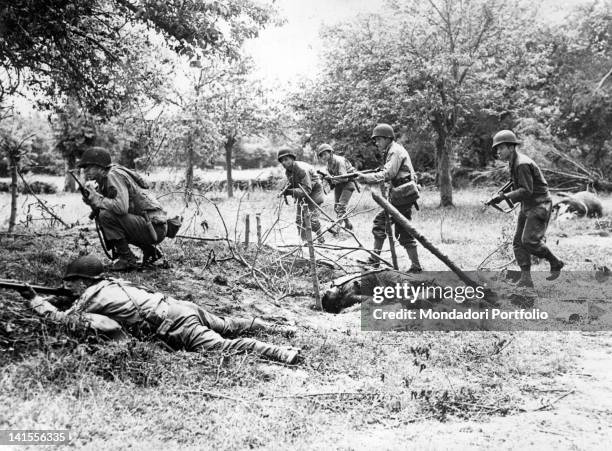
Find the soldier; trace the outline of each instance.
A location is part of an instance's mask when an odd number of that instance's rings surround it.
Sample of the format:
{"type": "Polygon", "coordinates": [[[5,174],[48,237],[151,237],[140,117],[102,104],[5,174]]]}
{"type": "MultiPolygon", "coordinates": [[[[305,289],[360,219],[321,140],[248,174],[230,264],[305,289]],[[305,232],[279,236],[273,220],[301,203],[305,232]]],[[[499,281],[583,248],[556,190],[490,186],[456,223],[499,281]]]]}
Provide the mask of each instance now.
{"type": "MultiPolygon", "coordinates": [[[[382,123],[373,128],[372,138],[379,153],[383,157],[384,165],[381,170],[367,174],[360,173],[356,180],[360,183],[373,184],[380,184],[383,194],[388,189],[399,186],[411,181],[416,182],[416,176],[408,153],[403,146],[396,142],[394,131],[390,125],[382,123]]],[[[419,260],[416,239],[400,226],[395,223],[395,235],[398,241],[406,250],[411,262],[408,272],[423,272],[419,260]]],[[[386,221],[388,217],[385,211],[381,210],[374,219],[372,232],[374,236],[374,252],[379,255],[387,235],[386,221]]],[[[403,216],[410,220],[412,215],[412,204],[395,206],[403,216]]],[[[374,266],[379,266],[379,261],[372,256],[367,261],[374,266]]]]}
{"type": "Polygon", "coordinates": [[[546,245],[544,241],[545,234],[552,211],[552,201],[547,184],[539,168],[534,161],[522,153],[518,152],[517,147],[521,144],[514,133],[509,130],[503,130],[494,135],[492,148],[495,157],[509,162],[509,166],[513,190],[507,194],[502,193],[489,201],[493,205],[508,199],[514,202],[522,202],[515,234],[513,241],[513,248],[516,260],[521,270],[521,275],[517,285],[525,287],[534,287],[530,272],[531,266],[531,255],[549,260],[551,275],[546,279],[553,280],[558,278],[564,263],[555,256],[546,245]]]}
{"type": "Polygon", "coordinates": [[[118,271],[130,270],[137,266],[137,259],[130,249],[129,244],[137,245],[143,252],[143,264],[152,263],[162,256],[155,246],[165,239],[167,231],[167,216],[157,199],[148,192],[148,186],[137,173],[120,165],[112,164],[110,154],[105,148],[93,147],[84,152],[79,162],[79,167],[84,169],[86,179],[95,183],[87,182],[84,187],[88,192],[83,198],[84,202],[99,211],[97,219],[108,248],[113,250],[114,258],[118,259],[112,264],[112,269],[118,271]]]}
{"type": "Polygon", "coordinates": [[[76,259],[68,264],[63,278],[65,287],[73,293],[75,299],[68,311],[59,311],[48,299],[37,295],[32,288],[21,294],[29,300],[29,306],[39,314],[68,324],[88,326],[106,336],[116,338],[130,334],[137,337],[156,336],[174,349],[198,352],[217,350],[240,352],[251,351],[276,360],[290,364],[297,363],[300,357],[300,349],[277,346],[249,338],[226,339],[221,335],[230,334],[236,335],[248,331],[260,331],[279,332],[289,335],[295,332],[292,328],[268,325],[256,319],[221,318],[190,302],[177,300],[171,297],[136,286],[122,279],[107,279],[100,277],[103,270],[102,262],[94,256],[84,256],[76,259]]]}
{"type": "MultiPolygon", "coordinates": [[[[323,190],[318,174],[312,165],[301,161],[296,161],[296,155],[291,149],[281,149],[278,153],[278,160],[285,169],[288,182],[287,186],[281,194],[293,196],[297,201],[296,223],[302,241],[306,241],[306,229],[304,216],[308,210],[310,216],[311,226],[313,234],[318,234],[321,228],[319,220],[319,213],[317,205],[321,205],[324,201],[323,190]]],[[[322,235],[319,239],[319,243],[324,243],[324,239],[322,235]]]]}
{"type": "MultiPolygon", "coordinates": [[[[319,159],[324,163],[326,163],[328,172],[331,176],[340,176],[355,172],[355,170],[349,161],[345,158],[335,154],[332,147],[328,144],[321,144],[317,150],[319,159]]],[[[355,189],[355,181],[340,182],[330,183],[334,190],[334,210],[338,218],[343,217],[346,213],[347,206],[352,196],[355,189]]],[[[351,230],[354,228],[347,217],[344,221],[346,229],[351,230]]]]}

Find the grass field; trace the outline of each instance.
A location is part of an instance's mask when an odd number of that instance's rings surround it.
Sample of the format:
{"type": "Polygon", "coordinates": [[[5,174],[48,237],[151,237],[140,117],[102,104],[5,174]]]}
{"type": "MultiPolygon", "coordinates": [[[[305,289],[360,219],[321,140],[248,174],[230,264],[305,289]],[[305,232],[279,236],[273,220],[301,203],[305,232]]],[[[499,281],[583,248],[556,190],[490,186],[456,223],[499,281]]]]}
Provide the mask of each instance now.
{"type": "MultiPolygon", "coordinates": [[[[76,447],[88,449],[376,449],[520,448],[601,449],[609,442],[611,333],[549,332],[434,332],[410,333],[361,331],[358,309],[335,316],[312,310],[311,281],[303,268],[275,281],[291,287],[267,285],[291,295],[273,303],[253,282],[250,270],[230,259],[225,244],[178,239],[162,245],[173,267],[152,273],[129,273],[126,278],[198,303],[218,313],[260,317],[300,325],[294,340],[269,334],[265,340],[303,347],[307,361],[294,369],[247,355],[168,353],[159,345],[134,341],[120,344],[78,343],[72,339],[53,334],[18,354],[0,341],[3,369],[0,379],[0,429],[71,429],[76,447]],[[226,276],[228,287],[211,282],[216,275],[226,276]],[[212,250],[219,261],[207,265],[212,250]]],[[[483,190],[456,191],[454,209],[438,209],[438,192],[426,190],[413,224],[463,269],[475,269],[493,250],[512,237],[515,217],[489,209],[482,213],[480,203],[490,192],[483,190]]],[[[255,214],[261,214],[263,232],[274,226],[265,244],[278,248],[298,243],[293,206],[283,205],[273,192],[238,192],[233,200],[224,200],[223,193],[206,193],[207,199],[215,199],[220,215],[212,204],[199,196],[185,204],[182,194],[159,195],[170,213],[184,215],[185,225],[180,233],[195,236],[224,236],[223,216],[230,238],[244,241],[244,215],[251,215],[251,242],[255,241],[255,214]],[[206,234],[200,224],[205,219],[210,226],[206,234]]],[[[88,245],[75,233],[56,226],[49,237],[48,223],[32,198],[21,197],[18,232],[29,236],[1,237],[0,270],[3,276],[50,284],[59,279],[62,265],[88,245]]],[[[612,197],[603,198],[607,217],[550,224],[547,242],[568,264],[568,270],[589,270],[595,265],[610,265],[612,197]]],[[[86,207],[74,193],[41,196],[66,223],[88,224],[86,207]]],[[[353,198],[355,233],[364,245],[371,245],[371,221],[376,209],[368,191],[353,198]]],[[[443,264],[421,249],[423,266],[431,270],[443,270],[443,264]]],[[[502,265],[512,259],[510,247],[492,256],[490,266],[502,265]]],[[[0,195],[0,226],[5,229],[10,198],[0,195]]],[[[349,269],[367,254],[361,250],[340,261],[349,269]]],[[[20,301],[14,294],[3,292],[4,300],[17,310],[20,301]]],[[[345,234],[327,241],[352,246],[353,240],[345,234]]],[[[100,254],[92,231],[82,234],[91,243],[88,248],[100,254]]],[[[341,253],[320,249],[320,256],[335,260],[341,253]]],[[[237,247],[250,262],[256,252],[237,247]]],[[[400,268],[410,264],[400,247],[400,268]]],[[[329,196],[323,210],[333,215],[329,196]]],[[[321,271],[322,282],[329,281],[330,273],[321,271]]],[[[32,315],[24,309],[18,312],[25,319],[32,315]]]]}

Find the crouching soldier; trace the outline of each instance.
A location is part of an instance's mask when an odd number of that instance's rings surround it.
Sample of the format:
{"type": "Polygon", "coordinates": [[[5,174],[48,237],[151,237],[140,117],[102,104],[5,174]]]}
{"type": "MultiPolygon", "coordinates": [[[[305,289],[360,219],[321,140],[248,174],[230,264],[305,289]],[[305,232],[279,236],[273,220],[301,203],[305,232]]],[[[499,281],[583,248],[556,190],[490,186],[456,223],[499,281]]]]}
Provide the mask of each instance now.
{"type": "Polygon", "coordinates": [[[547,183],[535,162],[517,149],[520,142],[512,131],[508,130],[499,131],[494,137],[492,147],[496,158],[508,161],[512,184],[512,191],[500,194],[488,202],[492,204],[497,204],[508,199],[514,203],[521,202],[521,207],[513,243],[514,255],[522,273],[517,286],[534,287],[530,271],[531,267],[531,255],[549,260],[551,275],[546,279],[551,280],[558,278],[564,263],[555,256],[545,244],[544,239],[552,211],[552,202],[547,183]]]}
{"type": "Polygon", "coordinates": [[[83,256],[69,263],[63,278],[65,287],[72,292],[75,300],[68,310],[61,312],[46,298],[38,296],[31,288],[21,295],[29,299],[29,306],[38,313],[69,324],[89,326],[101,334],[111,337],[124,336],[128,334],[141,338],[148,336],[156,336],[174,349],[201,352],[212,350],[239,352],[254,352],[269,358],[291,364],[299,361],[299,349],[277,346],[249,338],[226,339],[221,335],[236,335],[248,331],[266,331],[293,334],[293,328],[267,325],[255,319],[221,318],[190,302],[177,300],[161,293],[147,290],[120,279],[105,279],[100,276],[103,270],[102,262],[94,256],[83,256]]]}
{"type": "MultiPolygon", "coordinates": [[[[411,182],[416,183],[416,177],[409,154],[403,146],[395,141],[395,135],[392,127],[387,124],[379,124],[373,129],[372,137],[384,165],[380,171],[367,174],[360,173],[356,182],[370,184],[379,184],[383,193],[411,182]]],[[[423,271],[418,256],[416,240],[410,233],[399,225],[395,223],[395,235],[400,244],[406,249],[411,265],[408,271],[417,273],[423,271]]],[[[379,255],[387,235],[387,220],[391,220],[383,209],[374,218],[372,233],[374,237],[374,252],[379,255]]],[[[403,204],[394,204],[400,213],[409,220],[411,219],[413,202],[403,204]]],[[[379,265],[379,260],[371,256],[368,262],[375,266],[379,265]]]]}
{"type": "Polygon", "coordinates": [[[167,231],[167,216],[157,199],[149,193],[147,184],[137,173],[120,165],[112,164],[110,154],[105,148],[95,147],[85,151],[79,162],[79,167],[83,168],[87,181],[83,201],[99,212],[97,218],[108,248],[113,250],[113,258],[117,259],[113,264],[112,269],[118,271],[130,270],[137,266],[137,259],[130,249],[129,244],[139,247],[143,253],[143,264],[151,263],[162,256],[155,246],[165,239],[167,231]]]}
{"type": "MultiPolygon", "coordinates": [[[[293,196],[297,201],[296,223],[302,241],[307,241],[306,234],[305,215],[309,213],[313,235],[319,234],[321,228],[319,217],[319,210],[317,206],[322,204],[324,200],[323,189],[318,175],[314,167],[307,163],[300,161],[296,161],[296,155],[291,149],[281,149],[278,153],[278,160],[286,171],[286,176],[288,181],[287,186],[281,194],[293,196]]],[[[319,239],[320,244],[324,242],[322,235],[319,239]]]]}
{"type": "MultiPolygon", "coordinates": [[[[321,144],[317,150],[319,159],[326,164],[329,175],[336,177],[346,175],[355,172],[355,170],[349,161],[345,158],[335,154],[332,147],[328,144],[321,144]]],[[[341,218],[346,214],[347,206],[356,188],[354,181],[339,181],[331,184],[334,190],[334,211],[336,212],[337,218],[341,218]]],[[[344,218],[345,228],[352,231],[353,227],[348,218],[344,218]]]]}

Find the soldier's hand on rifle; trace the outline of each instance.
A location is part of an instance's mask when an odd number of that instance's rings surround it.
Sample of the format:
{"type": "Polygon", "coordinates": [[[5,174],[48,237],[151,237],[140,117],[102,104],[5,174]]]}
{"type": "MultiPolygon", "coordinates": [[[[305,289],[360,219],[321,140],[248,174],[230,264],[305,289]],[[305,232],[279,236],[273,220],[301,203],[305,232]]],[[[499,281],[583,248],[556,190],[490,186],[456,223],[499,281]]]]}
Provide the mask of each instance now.
{"type": "Polygon", "coordinates": [[[488,205],[495,205],[505,200],[506,200],[506,198],[504,194],[502,193],[495,196],[485,203],[488,205]]]}
{"type": "Polygon", "coordinates": [[[30,300],[34,299],[37,295],[35,291],[31,286],[26,284],[23,289],[19,291],[19,294],[25,299],[30,300]]]}
{"type": "Polygon", "coordinates": [[[40,315],[44,315],[48,313],[53,312],[57,310],[51,303],[44,299],[38,296],[28,301],[28,306],[38,314],[40,315]]]}

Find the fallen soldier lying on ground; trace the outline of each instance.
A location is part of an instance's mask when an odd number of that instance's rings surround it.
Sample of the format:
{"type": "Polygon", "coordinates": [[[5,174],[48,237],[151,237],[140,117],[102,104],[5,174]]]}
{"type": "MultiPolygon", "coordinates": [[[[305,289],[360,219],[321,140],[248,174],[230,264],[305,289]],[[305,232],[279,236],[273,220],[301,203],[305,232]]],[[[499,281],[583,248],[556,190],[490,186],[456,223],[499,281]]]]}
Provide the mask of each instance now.
{"type": "Polygon", "coordinates": [[[300,359],[300,349],[278,346],[249,338],[226,339],[221,335],[237,335],[249,331],[263,331],[283,333],[289,335],[295,333],[292,327],[268,325],[256,319],[221,318],[190,302],[178,300],[158,292],[153,292],[121,279],[105,279],[100,276],[103,270],[102,262],[94,256],[84,256],[77,259],[68,264],[64,277],[64,286],[73,294],[71,307],[62,313],[51,303],[52,299],[40,297],[31,287],[21,293],[29,302],[29,306],[39,314],[65,323],[87,325],[101,334],[115,338],[129,334],[141,338],[156,336],[174,349],[201,352],[212,350],[239,352],[254,352],[269,358],[290,364],[297,363],[300,359]]]}
{"type": "Polygon", "coordinates": [[[461,303],[472,301],[482,301],[493,306],[497,301],[497,296],[489,289],[484,286],[472,287],[466,286],[450,272],[409,273],[388,268],[367,271],[342,277],[333,281],[331,286],[324,294],[322,301],[323,310],[332,313],[338,313],[351,306],[372,300],[376,303],[391,302],[400,302],[405,308],[416,309],[432,308],[442,302],[461,303]]]}
{"type": "Polygon", "coordinates": [[[562,220],[569,219],[573,217],[601,217],[603,214],[603,209],[601,200],[593,193],[586,191],[582,191],[573,194],[559,193],[557,195],[564,198],[563,199],[555,203],[552,208],[557,220],[562,220]]]}

